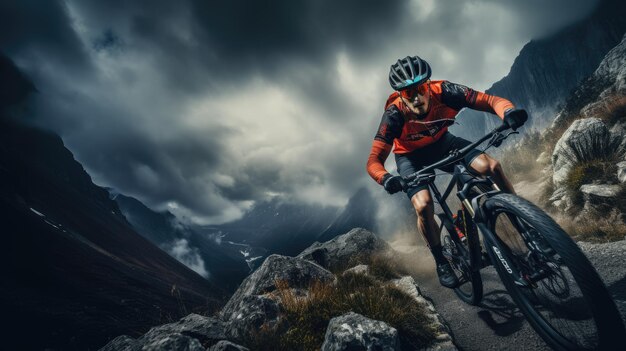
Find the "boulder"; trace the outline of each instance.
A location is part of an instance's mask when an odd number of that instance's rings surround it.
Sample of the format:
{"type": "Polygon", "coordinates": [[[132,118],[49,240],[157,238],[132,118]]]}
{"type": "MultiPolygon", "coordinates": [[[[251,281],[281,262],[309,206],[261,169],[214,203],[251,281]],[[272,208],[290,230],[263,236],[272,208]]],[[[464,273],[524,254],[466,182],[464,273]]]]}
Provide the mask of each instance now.
{"type": "Polygon", "coordinates": [[[240,345],[231,342],[226,340],[222,340],[208,349],[208,351],[249,351],[249,349],[240,345]]]}
{"type": "Polygon", "coordinates": [[[417,282],[410,276],[406,276],[399,279],[392,280],[390,283],[411,297],[419,304],[425,306],[428,312],[428,316],[437,330],[436,338],[432,345],[423,350],[440,350],[453,351],[457,350],[456,346],[452,343],[452,338],[450,334],[450,329],[441,315],[437,313],[432,302],[423,297],[419,289],[417,282]]]}
{"type": "Polygon", "coordinates": [[[212,344],[220,340],[226,339],[225,331],[226,325],[221,321],[217,319],[196,314],[191,314],[176,322],[163,325],[152,328],[146,333],[138,339],[133,339],[127,336],[119,336],[104,346],[101,350],[125,350],[129,351],[140,350],[204,350],[203,344],[212,344]]]}
{"type": "Polygon", "coordinates": [[[135,339],[125,335],[122,335],[117,337],[108,343],[99,350],[102,351],[140,351],[143,345],[135,339]]]}
{"type": "Polygon", "coordinates": [[[290,288],[308,288],[315,281],[327,282],[336,279],[332,273],[313,262],[297,258],[278,255],[274,254],[269,256],[258,269],[244,280],[220,313],[224,320],[229,320],[236,317],[240,312],[245,296],[261,295],[277,290],[276,281],[283,281],[287,283],[290,288]]]}
{"type": "Polygon", "coordinates": [[[325,268],[331,268],[343,266],[349,264],[350,260],[360,255],[369,255],[390,252],[390,246],[383,240],[378,237],[373,233],[363,228],[355,228],[350,231],[331,240],[323,243],[316,242],[298,255],[297,257],[314,262],[325,268]]]}
{"type": "Polygon", "coordinates": [[[616,123],[610,130],[612,137],[618,145],[617,150],[616,151],[621,158],[626,160],[626,121],[623,120],[616,123]]]}
{"type": "Polygon", "coordinates": [[[578,163],[592,160],[611,155],[616,151],[618,144],[603,121],[597,118],[588,118],[586,119],[580,119],[573,122],[556,144],[552,155],[553,181],[554,185],[558,188],[564,184],[571,169],[578,163]]]}
{"type": "Polygon", "coordinates": [[[264,324],[270,327],[276,326],[279,321],[279,317],[280,307],[277,301],[269,297],[261,295],[244,296],[242,300],[238,305],[238,310],[227,320],[227,331],[228,337],[234,340],[245,340],[253,332],[259,329],[264,324]]]}
{"type": "Polygon", "coordinates": [[[177,333],[174,334],[162,335],[158,337],[145,340],[141,349],[143,351],[205,351],[205,349],[197,339],[177,333]]]}
{"type": "Polygon", "coordinates": [[[626,161],[622,161],[622,162],[617,163],[617,177],[621,184],[626,182],[626,161]]]}
{"type": "Polygon", "coordinates": [[[369,267],[370,266],[361,264],[356,266],[355,266],[344,271],[342,274],[357,274],[368,275],[369,273],[369,267]]]}
{"type": "Polygon", "coordinates": [[[321,348],[324,351],[347,350],[375,350],[390,351],[399,349],[399,340],[397,330],[384,322],[370,319],[356,313],[350,312],[348,313],[331,319],[327,328],[324,342],[321,348]]]}
{"type": "Polygon", "coordinates": [[[585,203],[583,211],[598,214],[605,214],[611,211],[614,206],[615,199],[621,189],[621,185],[597,184],[587,184],[581,186],[580,190],[583,196],[585,203]]]}
{"type": "Polygon", "coordinates": [[[220,340],[227,339],[225,334],[226,326],[221,320],[215,318],[202,316],[197,314],[191,314],[176,322],[163,325],[152,328],[137,341],[145,345],[155,340],[160,340],[169,335],[178,334],[196,339],[202,343],[207,344],[212,344],[220,340]]]}

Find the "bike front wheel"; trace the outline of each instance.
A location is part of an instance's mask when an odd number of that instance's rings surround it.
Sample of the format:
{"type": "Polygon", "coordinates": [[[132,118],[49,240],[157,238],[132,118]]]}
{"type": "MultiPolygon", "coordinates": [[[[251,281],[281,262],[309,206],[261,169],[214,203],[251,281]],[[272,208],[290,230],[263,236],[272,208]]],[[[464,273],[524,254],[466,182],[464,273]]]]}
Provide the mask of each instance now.
{"type": "Polygon", "coordinates": [[[577,245],[553,219],[535,205],[519,197],[509,194],[498,194],[486,200],[484,206],[486,225],[484,236],[485,246],[498,273],[511,296],[536,332],[555,350],[610,350],[620,346],[625,331],[621,317],[606,287],[589,261],[577,245]]]}

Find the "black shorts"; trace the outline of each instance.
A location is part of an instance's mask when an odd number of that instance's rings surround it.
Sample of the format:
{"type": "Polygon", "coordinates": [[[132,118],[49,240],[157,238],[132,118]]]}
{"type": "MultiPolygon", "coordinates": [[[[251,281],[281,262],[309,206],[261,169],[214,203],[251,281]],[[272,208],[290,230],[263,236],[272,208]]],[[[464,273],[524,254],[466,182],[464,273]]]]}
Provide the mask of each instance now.
{"type": "MultiPolygon", "coordinates": [[[[410,153],[404,154],[395,154],[395,158],[398,172],[401,176],[405,177],[422,169],[427,166],[439,161],[447,156],[451,151],[461,149],[466,146],[472,144],[467,139],[455,136],[447,131],[437,142],[415,150],[410,153]]],[[[474,148],[466,155],[462,161],[466,168],[471,169],[469,166],[474,159],[483,152],[474,148]]],[[[407,195],[410,199],[418,192],[429,187],[426,183],[421,185],[410,187],[407,191],[407,195]]],[[[452,173],[454,169],[454,164],[439,168],[445,172],[452,173]]]]}

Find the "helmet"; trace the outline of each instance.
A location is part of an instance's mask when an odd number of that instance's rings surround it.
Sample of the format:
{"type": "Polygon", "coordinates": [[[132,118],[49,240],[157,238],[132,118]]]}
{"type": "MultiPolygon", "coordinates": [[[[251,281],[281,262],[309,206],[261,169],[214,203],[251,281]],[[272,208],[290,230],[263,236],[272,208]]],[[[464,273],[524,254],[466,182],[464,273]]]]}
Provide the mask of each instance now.
{"type": "Polygon", "coordinates": [[[390,67],[389,80],[391,87],[395,90],[402,90],[412,86],[420,85],[426,81],[431,77],[431,69],[428,63],[417,56],[407,56],[406,58],[400,59],[390,67]]]}

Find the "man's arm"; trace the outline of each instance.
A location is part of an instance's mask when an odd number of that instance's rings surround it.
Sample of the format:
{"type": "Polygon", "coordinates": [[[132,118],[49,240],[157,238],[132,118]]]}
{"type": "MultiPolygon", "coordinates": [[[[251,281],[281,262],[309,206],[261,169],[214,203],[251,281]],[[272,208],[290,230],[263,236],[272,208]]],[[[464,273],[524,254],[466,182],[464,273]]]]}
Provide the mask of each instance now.
{"type": "Polygon", "coordinates": [[[389,172],[384,168],[384,164],[392,148],[393,140],[401,135],[404,119],[396,106],[390,106],[383,114],[378,130],[375,136],[367,163],[366,169],[370,176],[377,182],[382,185],[385,177],[389,172]]]}
{"type": "Polygon", "coordinates": [[[384,167],[384,163],[388,156],[392,148],[392,145],[379,140],[374,140],[372,146],[370,154],[367,163],[366,169],[370,176],[378,183],[382,185],[383,179],[388,172],[384,167]]]}
{"type": "Polygon", "coordinates": [[[509,100],[496,96],[477,91],[462,85],[446,81],[442,83],[442,102],[451,107],[458,110],[465,107],[477,110],[496,114],[502,119],[504,119],[505,112],[510,109],[515,109],[514,105],[509,100]]]}

